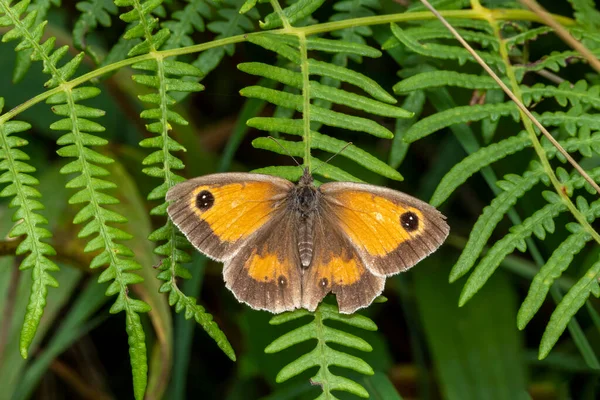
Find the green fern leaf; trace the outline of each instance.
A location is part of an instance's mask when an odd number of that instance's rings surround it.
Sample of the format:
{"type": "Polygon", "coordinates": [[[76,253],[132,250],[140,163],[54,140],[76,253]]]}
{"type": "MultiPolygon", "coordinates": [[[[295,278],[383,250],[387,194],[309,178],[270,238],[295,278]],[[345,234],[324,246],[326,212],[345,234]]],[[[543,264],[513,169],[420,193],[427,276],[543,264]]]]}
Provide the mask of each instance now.
{"type": "Polygon", "coordinates": [[[596,3],[592,0],[568,0],[571,4],[575,12],[574,14],[577,21],[587,27],[591,28],[591,30],[600,31],[600,12],[596,8],[596,3]]]}
{"type": "Polygon", "coordinates": [[[529,105],[533,102],[538,102],[543,98],[554,98],[561,106],[565,107],[569,103],[573,106],[577,106],[581,104],[588,104],[596,108],[600,108],[600,86],[593,86],[589,88],[586,81],[581,80],[573,85],[569,82],[562,82],[558,87],[554,86],[548,86],[541,84],[537,84],[531,87],[525,88],[522,90],[524,104],[529,105]]]}
{"type": "MultiPolygon", "coordinates": [[[[349,115],[314,106],[311,106],[310,113],[311,121],[318,122],[329,126],[367,133],[377,137],[389,138],[393,138],[393,133],[386,128],[382,126],[370,119],[359,117],[349,115]]],[[[290,108],[302,112],[303,108],[303,99],[302,95],[296,95],[268,88],[256,86],[251,86],[240,90],[240,94],[245,97],[256,98],[261,99],[286,108],[290,108]]],[[[406,115],[402,112],[396,112],[400,115],[406,115]]]]}
{"type": "MultiPolygon", "coordinates": [[[[225,0],[220,2],[218,9],[217,14],[222,19],[208,23],[207,29],[216,34],[215,40],[217,40],[254,31],[254,20],[258,20],[260,16],[257,10],[251,9],[253,6],[242,12],[243,0],[225,0]]],[[[235,49],[234,45],[229,44],[223,47],[218,47],[210,49],[201,53],[193,63],[193,65],[201,70],[206,75],[218,66],[225,55],[233,56],[235,49]]]]}
{"type": "MultiPolygon", "coordinates": [[[[181,115],[171,109],[178,102],[169,92],[197,92],[205,88],[197,82],[204,72],[192,65],[174,60],[159,59],[140,62],[133,65],[135,69],[149,72],[131,77],[136,82],[156,90],[157,92],[139,96],[142,101],[151,104],[153,108],[143,110],[140,117],[154,121],[147,124],[146,129],[157,136],[143,140],[139,146],[156,149],[143,160],[144,167],[143,172],[150,176],[161,179],[162,183],[149,193],[148,200],[158,200],[162,202],[153,208],[149,214],[167,218],[165,225],[152,233],[148,239],[163,243],[155,249],[155,253],[163,257],[158,278],[165,281],[159,290],[164,293],[169,293],[169,304],[175,307],[176,312],[184,311],[187,319],[193,317],[233,361],[236,355],[226,337],[202,306],[198,305],[195,299],[188,297],[178,289],[176,278],[189,279],[190,274],[182,264],[192,260],[185,250],[187,246],[185,238],[167,217],[167,204],[165,200],[166,193],[170,188],[185,179],[173,172],[184,168],[183,162],[171,152],[186,150],[168,135],[173,124],[185,125],[189,124],[181,115]]],[[[146,40],[134,48],[135,52],[156,50],[168,35],[161,35],[161,31],[153,35],[146,30],[146,40]]],[[[146,28],[151,30],[154,24],[145,18],[139,18],[140,23],[129,31],[134,33],[125,36],[136,38],[136,28],[146,23],[146,28]]],[[[159,2],[147,3],[140,6],[144,12],[151,12],[159,2]]],[[[133,17],[127,16],[126,20],[134,21],[133,17]]],[[[168,32],[167,27],[162,30],[168,32]]]]}
{"type": "Polygon", "coordinates": [[[414,91],[438,87],[451,86],[459,87],[469,89],[495,89],[499,86],[490,76],[480,76],[471,74],[452,71],[427,71],[412,76],[397,83],[393,88],[394,92],[398,94],[406,94],[414,91]]]}
{"type": "Polygon", "coordinates": [[[591,293],[596,297],[600,297],[600,288],[598,282],[598,276],[600,276],[600,261],[596,261],[592,266],[584,275],[567,293],[563,298],[552,315],[541,340],[538,358],[541,359],[545,358],[553,347],[575,314],[584,304],[591,293]]]}
{"type": "Polygon", "coordinates": [[[521,251],[526,251],[526,246],[525,239],[534,234],[539,238],[544,240],[546,232],[554,232],[554,226],[553,219],[561,212],[565,211],[567,207],[560,197],[554,192],[547,191],[542,194],[549,203],[525,220],[521,224],[511,228],[511,232],[496,243],[492,247],[483,258],[468,279],[464,287],[459,300],[459,305],[462,306],[482,287],[507,255],[512,253],[516,247],[521,251]]]}
{"type": "Polygon", "coordinates": [[[470,233],[468,242],[452,270],[450,274],[450,282],[454,282],[470,270],[490,237],[494,228],[508,211],[516,202],[520,198],[544,177],[545,173],[539,163],[534,163],[532,167],[523,176],[511,175],[504,176],[505,181],[498,181],[497,185],[503,189],[503,192],[494,199],[489,206],[485,207],[470,233]]]}
{"type": "Polygon", "coordinates": [[[188,0],[188,4],[181,10],[176,11],[171,14],[172,20],[161,23],[161,26],[170,30],[171,34],[164,46],[164,49],[170,49],[194,45],[195,43],[190,35],[196,32],[204,32],[205,28],[204,18],[211,18],[211,9],[204,0],[188,0]]]}
{"type": "Polygon", "coordinates": [[[369,398],[367,391],[359,384],[347,378],[333,374],[330,370],[331,366],[346,368],[367,375],[373,375],[374,371],[368,364],[361,359],[330,347],[328,342],[362,351],[370,352],[372,348],[367,342],[356,336],[329,326],[324,323],[327,319],[359,328],[372,331],[378,329],[371,319],[358,314],[346,315],[339,314],[336,306],[322,303],[313,314],[303,309],[274,316],[270,322],[274,326],[312,315],[313,320],[307,324],[288,332],[271,343],[265,348],[265,353],[276,353],[294,345],[313,339],[317,339],[317,345],[312,351],[300,357],[284,367],[278,374],[276,378],[277,383],[283,382],[313,367],[319,367],[318,373],[310,379],[312,384],[321,386],[323,393],[319,398],[335,399],[331,391],[345,391],[364,398],[369,398]]]}
{"type": "MultiPolygon", "coordinates": [[[[16,254],[25,256],[20,265],[20,270],[32,269],[32,285],[21,331],[19,346],[19,350],[23,358],[27,358],[29,348],[34,338],[46,305],[48,287],[58,287],[58,283],[50,273],[59,270],[58,266],[52,261],[48,257],[56,254],[52,246],[42,240],[52,236],[49,230],[41,226],[47,224],[47,220],[37,211],[44,208],[41,202],[37,200],[41,195],[33,186],[38,184],[38,180],[29,174],[36,170],[26,162],[30,158],[19,148],[27,145],[27,141],[13,134],[23,132],[31,128],[29,124],[19,121],[9,121],[0,124],[0,172],[6,171],[0,175],[0,184],[8,184],[0,192],[0,197],[12,197],[9,207],[17,209],[12,217],[16,223],[9,233],[10,238],[23,237],[22,241],[16,249],[16,254]]],[[[4,99],[0,97],[0,114],[4,105],[4,99]]]]}
{"type": "MultiPolygon", "coordinates": [[[[428,26],[423,26],[404,29],[404,34],[420,40],[443,39],[455,39],[454,35],[447,29],[443,26],[428,26]]],[[[458,28],[457,31],[463,38],[469,42],[473,42],[481,44],[484,47],[490,47],[493,51],[498,51],[498,42],[495,37],[486,32],[480,32],[458,28]]],[[[391,49],[400,45],[402,42],[394,36],[387,41],[382,47],[387,50],[391,49]]]]}
{"type": "Polygon", "coordinates": [[[537,61],[523,65],[515,65],[514,69],[517,80],[521,81],[525,73],[530,72],[538,71],[546,69],[556,72],[570,63],[572,63],[581,59],[581,55],[575,51],[569,51],[559,52],[555,51],[548,55],[537,61]]]}
{"type": "Polygon", "coordinates": [[[521,132],[520,134],[482,148],[476,152],[469,155],[463,160],[455,165],[444,177],[436,189],[431,199],[430,203],[436,207],[440,205],[461,185],[471,176],[478,171],[494,162],[504,158],[508,155],[519,151],[531,145],[531,142],[526,132],[521,132]]]}
{"type": "Polygon", "coordinates": [[[89,1],[82,1],[76,4],[76,8],[81,12],[73,28],[73,46],[79,50],[83,51],[93,59],[96,64],[100,64],[101,60],[99,54],[95,51],[93,47],[87,44],[86,36],[100,25],[104,27],[110,27],[112,24],[112,15],[116,15],[118,10],[114,3],[110,0],[91,0],[89,1]]]}
{"type": "MultiPolygon", "coordinates": [[[[391,29],[394,36],[404,45],[413,52],[429,57],[443,59],[456,60],[461,66],[468,61],[475,62],[475,60],[467,50],[458,46],[451,46],[432,43],[428,43],[425,46],[418,42],[416,38],[410,35],[395,24],[391,24],[391,29]]],[[[492,52],[479,51],[478,53],[486,63],[497,68],[502,72],[504,71],[504,64],[500,56],[492,52]]]]}
{"type": "Polygon", "coordinates": [[[545,299],[550,288],[554,282],[568,267],[572,261],[575,254],[578,254],[589,240],[591,240],[591,236],[583,230],[579,230],[572,234],[558,246],[546,263],[535,276],[533,280],[527,296],[520,308],[517,319],[518,328],[522,330],[538,311],[545,299]]]}
{"type": "Polygon", "coordinates": [[[538,117],[538,120],[545,126],[559,126],[564,127],[567,132],[573,137],[576,133],[578,127],[584,127],[592,129],[596,129],[600,124],[600,114],[591,114],[583,113],[581,106],[574,106],[566,113],[561,111],[553,112],[545,112],[538,117]]]}
{"type": "MultiPolygon", "coordinates": [[[[403,180],[402,175],[382,161],[376,158],[367,152],[357,147],[350,146],[339,155],[350,159],[370,170],[388,178],[396,180],[403,180]]],[[[269,132],[274,131],[294,135],[303,136],[303,121],[298,119],[268,118],[256,117],[247,121],[247,125],[251,127],[269,132]]],[[[323,150],[333,154],[338,153],[347,143],[341,140],[324,135],[314,131],[310,131],[312,146],[316,149],[323,150]]],[[[253,141],[253,146],[257,148],[267,149],[279,153],[282,148],[267,138],[259,138],[253,141]]],[[[297,156],[303,156],[303,148],[300,147],[300,143],[278,140],[290,154],[297,156]]]]}
{"type": "MultiPolygon", "coordinates": [[[[31,14],[35,14],[35,19],[32,25],[37,26],[43,22],[47,17],[48,13],[52,7],[60,7],[61,3],[61,0],[38,0],[29,4],[27,11],[31,14]]],[[[32,53],[31,49],[18,52],[15,64],[15,68],[13,74],[13,82],[19,82],[24,78],[30,67],[32,61],[31,57],[32,53]]]]}
{"type": "Polygon", "coordinates": [[[320,7],[326,0],[298,0],[298,1],[283,9],[281,16],[276,10],[269,14],[264,18],[264,22],[259,23],[262,29],[271,29],[283,26],[282,16],[289,24],[293,24],[296,22],[305,18],[310,15],[320,7]]]}
{"type": "MultiPolygon", "coordinates": [[[[519,120],[518,108],[511,101],[506,103],[462,106],[455,107],[432,115],[422,119],[413,125],[405,134],[404,139],[406,142],[411,143],[451,125],[481,120],[485,118],[489,118],[493,120],[500,118],[502,116],[512,115],[516,122],[519,120]]],[[[550,120],[550,114],[547,119],[550,120]]],[[[560,118],[556,115],[556,119],[560,118]]],[[[564,119],[560,119],[561,123],[564,119]]]]}
{"type": "Polygon", "coordinates": [[[525,44],[536,39],[541,35],[545,35],[552,32],[552,29],[546,26],[542,26],[537,28],[529,29],[523,32],[510,37],[505,40],[505,46],[509,49],[521,45],[525,44]]]}
{"type": "Polygon", "coordinates": [[[68,51],[68,46],[65,45],[54,51],[54,45],[56,38],[52,37],[42,43],[46,21],[36,23],[36,12],[34,11],[22,18],[23,13],[26,12],[30,0],[24,0],[16,4],[11,8],[12,0],[0,0],[0,27],[8,27],[9,29],[3,36],[2,41],[19,40],[19,44],[15,47],[15,51],[19,52],[26,51],[31,53],[30,57],[32,61],[43,61],[43,72],[51,75],[51,79],[46,82],[45,86],[49,88],[53,88],[66,81],[72,76],[83,58],[83,54],[80,54],[59,68],[58,63],[68,51]]]}

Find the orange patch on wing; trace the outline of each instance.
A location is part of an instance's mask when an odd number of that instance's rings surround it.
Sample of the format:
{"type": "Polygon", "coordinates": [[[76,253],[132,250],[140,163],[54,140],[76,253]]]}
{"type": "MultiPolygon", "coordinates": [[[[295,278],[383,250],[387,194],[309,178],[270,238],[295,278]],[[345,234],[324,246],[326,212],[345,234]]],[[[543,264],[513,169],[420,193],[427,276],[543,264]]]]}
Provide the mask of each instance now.
{"type": "Polygon", "coordinates": [[[269,216],[273,210],[273,198],[276,193],[274,185],[267,182],[252,182],[248,183],[237,183],[218,186],[209,185],[197,187],[192,193],[189,200],[189,205],[200,218],[206,222],[221,241],[236,241],[252,234],[269,220],[269,216]],[[214,198],[214,204],[205,211],[199,209],[196,204],[197,195],[204,190],[209,191],[214,198]]]}
{"type": "Polygon", "coordinates": [[[356,258],[352,258],[345,260],[340,257],[332,257],[327,264],[314,265],[312,268],[317,268],[317,274],[320,283],[324,277],[328,280],[328,284],[347,285],[351,285],[359,280],[364,272],[364,268],[362,264],[358,264],[358,260],[356,258]]]}
{"type": "Polygon", "coordinates": [[[289,272],[290,266],[289,261],[285,262],[281,262],[278,258],[276,254],[268,253],[262,256],[254,252],[247,261],[245,265],[249,276],[253,279],[260,282],[271,282],[277,280],[280,284],[289,281],[290,271],[289,272]],[[280,282],[283,277],[284,281],[280,282]]]}
{"type": "Polygon", "coordinates": [[[340,202],[340,206],[335,208],[336,216],[341,222],[342,229],[351,239],[354,243],[360,245],[370,254],[374,256],[384,256],[396,249],[400,244],[421,234],[424,230],[425,221],[420,210],[408,206],[404,207],[377,195],[365,192],[356,192],[343,192],[335,195],[336,200],[340,202]],[[417,216],[419,223],[417,228],[412,231],[408,231],[401,225],[400,216],[407,212],[412,212],[417,216]]]}

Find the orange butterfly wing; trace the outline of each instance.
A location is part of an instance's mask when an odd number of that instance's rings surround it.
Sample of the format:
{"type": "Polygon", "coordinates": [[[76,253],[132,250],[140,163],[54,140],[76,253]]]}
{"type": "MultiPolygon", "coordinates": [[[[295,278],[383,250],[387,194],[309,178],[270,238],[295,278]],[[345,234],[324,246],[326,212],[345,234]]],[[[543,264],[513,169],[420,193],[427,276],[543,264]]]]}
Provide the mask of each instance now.
{"type": "Polygon", "coordinates": [[[205,176],[189,180],[175,186],[167,193],[167,200],[171,202],[168,212],[173,221],[197,249],[212,258],[225,263],[223,272],[226,285],[234,294],[236,298],[256,309],[263,309],[273,312],[282,312],[300,307],[302,289],[296,240],[296,226],[293,220],[296,214],[286,213],[289,191],[295,187],[290,181],[261,174],[225,173],[205,176]]]}
{"type": "Polygon", "coordinates": [[[443,243],[449,232],[449,227],[441,213],[430,205],[411,196],[387,188],[371,185],[346,182],[334,182],[324,184],[320,187],[324,201],[323,207],[331,223],[337,226],[360,255],[366,266],[373,274],[380,276],[389,276],[407,270],[434,251],[443,243]]]}
{"type": "Polygon", "coordinates": [[[224,173],[204,176],[179,183],[169,190],[166,199],[171,202],[168,208],[169,215],[173,221],[197,249],[212,258],[221,261],[231,258],[243,245],[277,214],[278,210],[285,208],[287,194],[294,185],[286,180],[265,175],[244,173],[224,173]]]}
{"type": "Polygon", "coordinates": [[[352,313],[358,309],[366,307],[384,290],[385,278],[376,276],[366,268],[362,258],[348,238],[337,226],[333,224],[328,215],[318,211],[315,221],[313,258],[310,266],[303,271],[302,282],[302,307],[314,311],[323,298],[330,292],[336,294],[339,309],[341,313],[352,313]]]}

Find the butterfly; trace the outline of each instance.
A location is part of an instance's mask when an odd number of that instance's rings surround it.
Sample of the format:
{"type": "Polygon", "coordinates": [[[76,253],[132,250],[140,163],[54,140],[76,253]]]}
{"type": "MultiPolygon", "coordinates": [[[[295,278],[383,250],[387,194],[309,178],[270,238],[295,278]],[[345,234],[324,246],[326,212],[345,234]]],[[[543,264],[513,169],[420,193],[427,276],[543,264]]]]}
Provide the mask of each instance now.
{"type": "Polygon", "coordinates": [[[385,187],[351,182],[328,182],[317,187],[309,170],[305,169],[297,185],[283,178],[253,173],[220,173],[195,178],[175,185],[167,192],[168,213],[173,222],[197,249],[211,258],[224,263],[224,282],[237,299],[253,308],[278,313],[303,307],[312,312],[329,292],[335,293],[340,313],[351,313],[370,304],[383,290],[386,277],[405,271],[436,250],[446,238],[450,230],[444,216],[434,207],[409,195],[385,187]]]}

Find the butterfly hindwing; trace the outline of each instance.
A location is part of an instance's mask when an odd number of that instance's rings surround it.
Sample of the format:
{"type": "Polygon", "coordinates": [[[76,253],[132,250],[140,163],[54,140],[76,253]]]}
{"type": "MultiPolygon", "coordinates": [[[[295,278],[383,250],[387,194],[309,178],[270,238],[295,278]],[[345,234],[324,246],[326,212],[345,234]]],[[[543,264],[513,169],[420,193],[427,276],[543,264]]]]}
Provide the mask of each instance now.
{"type": "Polygon", "coordinates": [[[262,229],[275,215],[279,215],[277,211],[285,207],[287,194],[294,185],[286,180],[266,175],[243,173],[222,173],[195,178],[176,185],[168,191],[166,199],[171,202],[168,208],[169,215],[173,221],[197,249],[214,259],[221,261],[231,258],[249,238],[260,233],[262,229]]]}
{"type": "Polygon", "coordinates": [[[323,195],[323,207],[329,210],[326,214],[331,215],[330,222],[338,227],[358,251],[370,271],[379,276],[388,276],[409,269],[440,246],[450,231],[444,217],[437,209],[426,203],[406,194],[378,186],[346,182],[342,183],[333,182],[321,185],[320,189],[323,195]]]}
{"type": "Polygon", "coordinates": [[[296,214],[279,211],[277,215],[264,227],[260,233],[252,237],[233,258],[225,262],[223,274],[227,286],[234,294],[238,300],[246,303],[255,309],[261,309],[276,313],[292,310],[301,307],[302,286],[299,254],[297,250],[297,243],[296,214]]]}
{"type": "Polygon", "coordinates": [[[302,285],[302,307],[314,311],[323,298],[330,292],[336,294],[339,310],[343,313],[352,313],[358,309],[366,307],[383,291],[385,279],[374,275],[366,267],[360,255],[346,236],[331,220],[326,213],[318,212],[315,219],[314,228],[314,251],[311,265],[303,272],[302,285]]]}

